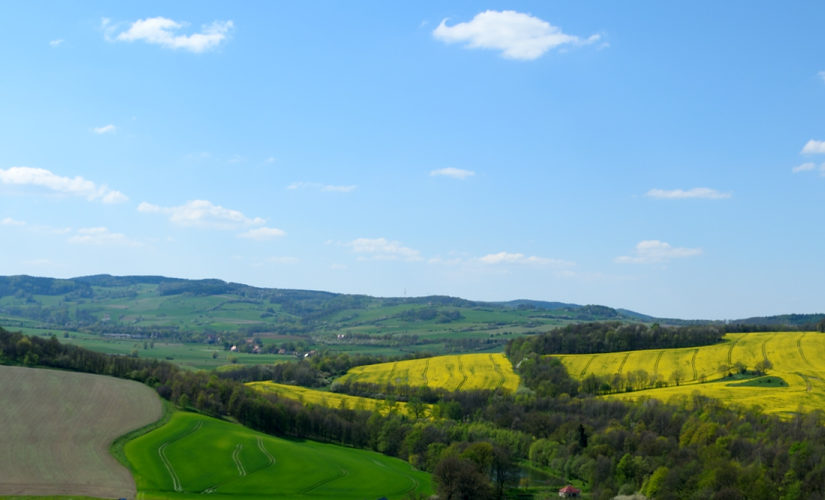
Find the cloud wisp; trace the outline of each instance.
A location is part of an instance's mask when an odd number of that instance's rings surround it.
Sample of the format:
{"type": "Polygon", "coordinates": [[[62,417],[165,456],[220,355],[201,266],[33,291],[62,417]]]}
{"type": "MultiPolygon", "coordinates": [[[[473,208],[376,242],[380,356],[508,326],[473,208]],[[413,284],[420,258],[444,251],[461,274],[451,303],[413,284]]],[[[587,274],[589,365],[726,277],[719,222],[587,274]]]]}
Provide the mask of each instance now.
{"type": "Polygon", "coordinates": [[[804,172],[813,171],[819,171],[820,175],[825,176],[825,162],[817,166],[814,162],[807,162],[792,168],[792,173],[796,174],[804,172]]]}
{"type": "Polygon", "coordinates": [[[101,135],[106,134],[110,134],[116,132],[117,128],[114,124],[108,124],[103,126],[94,128],[92,129],[95,134],[101,135]]]}
{"type": "Polygon", "coordinates": [[[801,154],[825,154],[825,141],[822,141],[811,139],[804,145],[802,151],[801,149],[801,154]]]}
{"type": "Polygon", "coordinates": [[[234,26],[233,21],[215,21],[210,24],[202,26],[201,31],[189,34],[179,34],[180,30],[188,24],[163,17],[152,17],[154,18],[139,19],[133,23],[129,23],[126,29],[113,25],[109,19],[103,19],[102,25],[107,41],[130,42],[140,41],[151,44],[159,45],[166,48],[184,50],[195,53],[200,53],[214,49],[227,40],[234,26]]]}
{"type": "Polygon", "coordinates": [[[72,178],[60,176],[48,170],[40,168],[15,166],[5,169],[0,169],[0,183],[9,185],[28,186],[33,186],[41,188],[57,193],[83,197],[90,201],[98,201],[109,204],[122,202],[129,200],[127,196],[118,191],[110,189],[104,185],[99,185],[80,176],[72,178]]]}
{"type": "Polygon", "coordinates": [[[567,45],[584,45],[594,43],[600,40],[601,36],[597,34],[584,38],[564,33],[560,28],[532,15],[509,10],[505,11],[488,10],[478,14],[470,21],[447,26],[447,19],[442,20],[432,33],[435,38],[446,43],[464,43],[466,48],[477,48],[499,50],[504,58],[520,60],[535,60],[550,50],[567,45]]]}
{"type": "Polygon", "coordinates": [[[260,241],[286,236],[286,232],[278,228],[262,227],[258,227],[247,231],[238,235],[239,238],[250,239],[260,241]]]}
{"type": "Polygon", "coordinates": [[[14,219],[10,217],[6,217],[1,220],[0,221],[0,225],[9,226],[15,226],[19,227],[27,225],[26,224],[26,222],[14,219]]]}
{"type": "Polygon", "coordinates": [[[69,243],[87,245],[110,245],[133,246],[141,246],[138,242],[131,240],[121,233],[114,233],[110,231],[105,227],[91,227],[87,228],[79,228],[68,240],[69,243]]]}
{"type": "Polygon", "coordinates": [[[569,267],[575,265],[575,263],[559,259],[555,259],[535,256],[528,256],[521,253],[512,253],[503,251],[497,253],[485,255],[479,258],[478,261],[484,264],[491,265],[511,264],[526,265],[548,266],[559,267],[569,267]]]}
{"type": "Polygon", "coordinates": [[[462,169],[451,167],[439,169],[430,171],[430,176],[439,176],[448,177],[460,180],[464,180],[475,175],[474,171],[462,169]]]}
{"type": "Polygon", "coordinates": [[[262,226],[267,221],[259,217],[248,217],[239,211],[222,207],[205,200],[191,200],[179,206],[164,207],[144,202],[138,206],[138,211],[144,213],[157,213],[168,215],[169,221],[176,225],[187,227],[194,227],[220,229],[237,229],[252,226],[262,226]]]}
{"type": "Polygon", "coordinates": [[[666,190],[660,189],[651,189],[646,194],[647,197],[659,199],[726,199],[731,198],[732,193],[719,191],[714,189],[702,187],[685,190],[681,189],[666,190]]]}
{"type": "Polygon", "coordinates": [[[421,261],[422,258],[419,251],[405,246],[401,243],[397,241],[392,241],[382,237],[378,238],[358,238],[342,245],[348,247],[363,260],[396,260],[412,262],[413,261],[421,261]]]}
{"type": "Polygon", "coordinates": [[[638,243],[634,250],[634,255],[630,256],[622,256],[616,257],[615,262],[620,263],[636,263],[640,264],[653,263],[664,263],[673,259],[693,257],[702,254],[702,248],[693,248],[673,247],[668,243],[657,240],[645,240],[638,243]]]}

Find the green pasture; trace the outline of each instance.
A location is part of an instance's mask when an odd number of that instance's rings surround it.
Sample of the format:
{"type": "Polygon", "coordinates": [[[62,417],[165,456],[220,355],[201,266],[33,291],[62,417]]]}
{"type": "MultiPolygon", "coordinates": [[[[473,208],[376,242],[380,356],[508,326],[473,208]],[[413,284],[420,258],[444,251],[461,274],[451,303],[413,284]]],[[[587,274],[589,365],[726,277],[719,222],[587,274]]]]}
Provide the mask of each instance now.
{"type": "Polygon", "coordinates": [[[176,412],[166,425],[127,443],[123,450],[132,467],[138,490],[138,500],[202,498],[204,494],[213,499],[245,498],[249,500],[279,498],[333,498],[337,499],[406,498],[410,493],[428,495],[432,492],[428,473],[416,471],[405,462],[373,452],[308,441],[287,440],[256,432],[239,425],[191,413],[176,412]]]}
{"type": "Polygon", "coordinates": [[[13,329],[28,335],[34,335],[47,338],[55,335],[61,343],[77,345],[95,351],[110,354],[131,355],[133,351],[137,351],[137,357],[153,359],[166,360],[187,368],[200,369],[210,369],[232,364],[269,364],[296,359],[288,355],[238,353],[225,351],[222,346],[199,343],[185,343],[154,341],[154,347],[151,347],[151,340],[114,338],[80,332],[24,327],[13,329]]]}

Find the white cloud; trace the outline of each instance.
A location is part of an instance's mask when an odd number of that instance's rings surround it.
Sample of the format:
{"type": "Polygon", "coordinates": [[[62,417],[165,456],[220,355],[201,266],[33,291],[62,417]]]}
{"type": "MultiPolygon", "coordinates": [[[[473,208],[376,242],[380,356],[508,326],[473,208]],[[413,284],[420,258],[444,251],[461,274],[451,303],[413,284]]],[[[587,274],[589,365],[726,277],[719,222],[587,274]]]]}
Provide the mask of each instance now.
{"type": "Polygon", "coordinates": [[[816,164],[811,162],[807,162],[792,168],[792,172],[795,173],[803,172],[804,171],[808,171],[816,169],[816,164]]]}
{"type": "Polygon", "coordinates": [[[115,245],[138,246],[138,243],[127,238],[124,234],[111,232],[105,227],[91,227],[89,228],[81,228],[77,230],[75,234],[68,239],[68,243],[77,244],[100,245],[115,245]]]}
{"type": "Polygon", "coordinates": [[[594,43],[601,39],[600,35],[596,34],[584,39],[577,36],[565,34],[560,28],[554,26],[543,20],[528,14],[512,11],[495,11],[490,10],[477,14],[471,21],[448,26],[445,18],[433,32],[435,38],[447,43],[465,42],[465,47],[501,50],[504,58],[523,60],[535,60],[551,49],[565,45],[580,45],[594,43]]]}
{"type": "Polygon", "coordinates": [[[646,240],[638,243],[635,248],[634,256],[621,256],[614,259],[618,263],[656,263],[665,262],[677,258],[685,258],[701,255],[703,251],[699,248],[689,248],[673,247],[668,243],[656,240],[646,240]]]}
{"type": "Polygon", "coordinates": [[[99,127],[93,128],[93,132],[100,135],[105,134],[114,133],[117,129],[116,125],[111,124],[107,124],[107,125],[99,127]]]}
{"type": "Polygon", "coordinates": [[[430,171],[430,176],[442,176],[449,177],[457,179],[462,180],[475,175],[474,171],[467,170],[451,167],[449,167],[430,171]]]}
{"type": "Polygon", "coordinates": [[[200,53],[215,48],[227,39],[234,25],[232,21],[215,21],[211,24],[202,26],[202,31],[186,35],[176,33],[188,24],[161,17],[152,18],[140,19],[130,24],[127,29],[116,33],[119,29],[112,25],[108,19],[102,19],[102,25],[108,41],[123,41],[128,42],[141,41],[173,49],[181,49],[196,53],[200,53]]]}
{"type": "Polygon", "coordinates": [[[824,81],[825,81],[825,71],[819,71],[817,74],[818,77],[824,81]]]}
{"type": "Polygon", "coordinates": [[[266,240],[287,235],[283,230],[277,228],[263,227],[251,229],[249,231],[239,234],[238,237],[256,240],[266,240]]]}
{"type": "Polygon", "coordinates": [[[222,229],[236,229],[251,226],[262,226],[266,221],[260,217],[251,218],[236,210],[228,209],[205,200],[192,200],[180,206],[163,207],[144,202],[138,206],[138,211],[145,213],[158,213],[168,215],[170,222],[180,226],[222,229]]]}
{"type": "Polygon", "coordinates": [[[387,240],[383,238],[358,238],[343,245],[351,248],[353,252],[360,254],[365,258],[377,260],[391,260],[418,261],[422,260],[419,251],[403,246],[400,242],[387,240]]]}
{"type": "Polygon", "coordinates": [[[547,265],[565,267],[574,265],[574,263],[558,259],[554,259],[534,256],[527,256],[521,253],[511,253],[503,251],[498,253],[486,255],[477,259],[482,263],[491,265],[502,264],[515,264],[538,265],[547,265]]]}
{"type": "Polygon", "coordinates": [[[701,187],[686,190],[678,189],[670,190],[652,189],[647,192],[646,196],[659,199],[695,199],[699,198],[704,199],[726,199],[731,197],[732,193],[722,192],[709,188],[701,187]]]}
{"type": "Polygon", "coordinates": [[[319,190],[323,192],[340,192],[345,193],[354,191],[358,187],[355,185],[332,185],[310,182],[294,182],[286,188],[291,190],[306,189],[312,189],[319,190]]]}
{"type": "Polygon", "coordinates": [[[270,156],[264,160],[264,163],[271,164],[275,163],[276,162],[276,158],[274,156],[270,156]]]}
{"type": "Polygon", "coordinates": [[[801,152],[803,154],[825,154],[825,141],[821,141],[810,139],[804,146],[801,152]]]}
{"type": "Polygon", "coordinates": [[[25,185],[41,187],[59,193],[84,197],[91,201],[99,200],[105,203],[117,203],[129,200],[124,194],[118,191],[110,189],[104,185],[99,186],[93,182],[78,176],[71,178],[57,175],[46,169],[29,167],[11,167],[7,169],[0,169],[0,183],[14,185],[25,185]]]}
{"type": "Polygon", "coordinates": [[[0,225],[9,226],[23,226],[27,224],[23,221],[16,220],[10,217],[4,217],[1,222],[0,220],[0,225]]]}
{"type": "Polygon", "coordinates": [[[58,47],[64,43],[64,41],[65,40],[61,39],[50,40],[49,45],[52,47],[58,47]]]}

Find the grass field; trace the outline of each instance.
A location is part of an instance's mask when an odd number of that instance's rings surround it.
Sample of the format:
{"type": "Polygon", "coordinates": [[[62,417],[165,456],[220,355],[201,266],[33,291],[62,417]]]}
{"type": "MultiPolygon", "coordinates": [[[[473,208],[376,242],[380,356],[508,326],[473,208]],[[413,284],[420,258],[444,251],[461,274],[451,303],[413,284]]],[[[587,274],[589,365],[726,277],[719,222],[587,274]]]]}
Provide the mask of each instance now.
{"type": "Polygon", "coordinates": [[[150,345],[147,341],[105,337],[81,332],[72,332],[60,330],[22,327],[13,329],[24,334],[48,338],[55,334],[61,343],[71,344],[95,351],[110,354],[131,355],[133,351],[137,351],[137,357],[170,361],[185,368],[200,369],[209,369],[238,364],[269,364],[296,359],[295,356],[272,354],[256,354],[236,352],[229,353],[220,346],[197,343],[187,343],[154,341],[150,345]]]}
{"type": "Polygon", "coordinates": [[[361,382],[379,384],[425,386],[450,390],[496,389],[500,387],[514,392],[519,386],[519,378],[513,371],[511,364],[503,354],[492,353],[490,354],[470,354],[442,356],[354,367],[338,380],[342,381],[361,382]]]}
{"type": "Polygon", "coordinates": [[[666,400],[672,397],[690,395],[695,391],[734,404],[762,407],[764,411],[787,416],[798,412],[825,408],[825,334],[814,332],[761,332],[751,333],[726,334],[724,343],[694,348],[635,351],[603,354],[554,356],[563,362],[572,376],[580,379],[588,374],[609,375],[637,370],[643,370],[672,384],[666,387],[609,395],[605,397],[623,399],[650,397],[666,400]],[[740,362],[752,371],[758,361],[768,359],[774,367],[767,372],[772,377],[742,382],[723,379],[733,365],[740,362]],[[679,386],[673,385],[672,374],[678,370],[684,375],[679,386]]]}
{"type": "MultiPolygon", "coordinates": [[[[392,410],[403,415],[414,416],[405,402],[395,402],[391,408],[386,401],[377,399],[355,396],[311,389],[299,386],[280,384],[269,381],[247,383],[247,385],[259,391],[272,393],[308,404],[318,405],[333,408],[342,408],[372,411],[378,411],[385,416],[392,410]]],[[[426,404],[426,415],[431,415],[432,405],[426,404]]]]}
{"type": "Polygon", "coordinates": [[[161,402],[152,389],[139,383],[102,376],[53,370],[0,366],[0,495],[80,495],[111,498],[135,498],[135,485],[128,471],[109,454],[109,445],[117,436],[157,420],[161,415],[161,402]]]}
{"type": "Polygon", "coordinates": [[[412,493],[428,495],[431,491],[429,474],[413,470],[406,462],[373,452],[308,441],[292,441],[258,433],[241,426],[196,414],[179,412],[163,427],[128,442],[123,450],[132,465],[139,492],[138,498],[143,500],[199,498],[226,499],[241,497],[248,500],[279,498],[326,498],[344,499],[403,498],[412,493]]]}

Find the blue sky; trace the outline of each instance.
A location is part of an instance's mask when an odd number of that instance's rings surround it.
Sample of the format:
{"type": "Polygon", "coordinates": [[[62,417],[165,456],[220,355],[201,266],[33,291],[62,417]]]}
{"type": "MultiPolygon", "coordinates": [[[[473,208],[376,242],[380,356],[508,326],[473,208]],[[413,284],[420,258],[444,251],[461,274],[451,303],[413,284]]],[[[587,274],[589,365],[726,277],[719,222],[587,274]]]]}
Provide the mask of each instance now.
{"type": "Polygon", "coordinates": [[[720,319],[795,312],[823,312],[825,177],[825,34],[821,29],[825,5],[818,3],[691,2],[538,2],[268,2],[240,4],[199,2],[20,2],[6,4],[0,22],[0,239],[0,273],[66,277],[100,273],[215,278],[267,287],[313,289],[387,296],[443,294],[481,300],[535,299],[604,304],[661,316],[720,319]]]}

